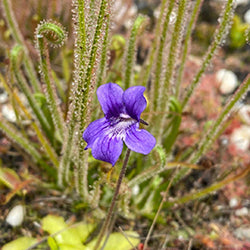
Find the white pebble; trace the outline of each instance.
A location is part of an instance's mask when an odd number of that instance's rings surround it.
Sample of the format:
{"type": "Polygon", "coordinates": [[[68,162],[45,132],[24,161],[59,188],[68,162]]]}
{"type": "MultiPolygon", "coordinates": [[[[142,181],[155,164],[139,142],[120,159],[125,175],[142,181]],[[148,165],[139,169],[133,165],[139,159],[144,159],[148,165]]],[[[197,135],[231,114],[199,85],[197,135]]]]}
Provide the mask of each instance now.
{"type": "Polygon", "coordinates": [[[240,117],[244,122],[250,126],[250,105],[244,105],[239,109],[239,113],[238,111],[240,117]]]}
{"type": "Polygon", "coordinates": [[[240,5],[246,5],[247,4],[249,0],[235,0],[237,6],[240,5]]]}
{"type": "Polygon", "coordinates": [[[234,232],[234,235],[238,238],[242,240],[250,240],[250,228],[248,227],[249,228],[239,227],[241,228],[237,228],[234,232]]]}
{"type": "Polygon", "coordinates": [[[8,99],[8,94],[5,92],[4,92],[0,94],[0,102],[1,104],[5,103],[8,99]]]}
{"type": "Polygon", "coordinates": [[[12,122],[16,122],[16,117],[15,113],[13,109],[7,105],[3,105],[2,110],[2,114],[8,121],[12,122]]]}
{"type": "Polygon", "coordinates": [[[14,207],[13,207],[7,216],[6,221],[9,224],[13,227],[14,227],[18,226],[22,224],[24,218],[25,210],[23,206],[22,205],[18,205],[14,207]]]}
{"type": "Polygon", "coordinates": [[[132,194],[136,196],[137,195],[138,195],[140,190],[139,185],[135,185],[132,189],[132,194]]]}
{"type": "Polygon", "coordinates": [[[238,84],[237,76],[231,71],[224,69],[220,69],[216,74],[216,79],[219,83],[220,85],[219,89],[222,94],[230,94],[234,91],[238,84]]]}
{"type": "Polygon", "coordinates": [[[249,24],[250,24],[250,9],[246,11],[244,15],[244,21],[249,24]]]}
{"type": "Polygon", "coordinates": [[[237,206],[238,204],[238,200],[236,198],[232,198],[231,200],[230,198],[229,206],[232,208],[237,206]]]}
{"type": "Polygon", "coordinates": [[[244,151],[247,151],[250,145],[250,126],[244,125],[243,125],[240,127],[235,129],[232,134],[230,140],[231,138],[231,142],[235,145],[237,149],[244,151]]]}
{"type": "Polygon", "coordinates": [[[246,207],[242,207],[242,208],[236,210],[235,213],[236,216],[244,216],[248,215],[248,209],[246,207]]]}

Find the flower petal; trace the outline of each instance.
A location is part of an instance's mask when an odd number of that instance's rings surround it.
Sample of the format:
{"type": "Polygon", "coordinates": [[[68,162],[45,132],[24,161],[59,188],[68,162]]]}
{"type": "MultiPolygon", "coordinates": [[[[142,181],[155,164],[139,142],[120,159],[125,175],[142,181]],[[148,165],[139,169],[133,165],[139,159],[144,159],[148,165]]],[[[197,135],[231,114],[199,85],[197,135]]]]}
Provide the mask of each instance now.
{"type": "Polygon", "coordinates": [[[110,134],[108,134],[101,137],[99,137],[94,141],[92,149],[92,154],[94,158],[100,160],[111,163],[112,165],[113,167],[121,154],[123,147],[123,142],[121,139],[121,138],[114,136],[110,136],[110,134]]]}
{"type": "Polygon", "coordinates": [[[147,131],[143,129],[139,129],[139,125],[138,123],[136,124],[131,126],[130,129],[127,130],[125,139],[124,140],[124,141],[128,148],[132,150],[133,151],[144,154],[149,154],[150,152],[154,147],[156,143],[156,140],[153,135],[152,135],[147,131]]]}
{"type": "Polygon", "coordinates": [[[124,105],[122,101],[123,92],[122,88],[118,85],[114,83],[106,83],[108,84],[101,85],[97,90],[97,96],[100,103],[103,111],[105,115],[107,118],[114,117],[118,117],[122,113],[124,109],[124,105]]]}
{"type": "Polygon", "coordinates": [[[138,121],[140,120],[140,116],[143,110],[146,108],[147,102],[143,94],[145,90],[145,87],[141,86],[134,86],[129,88],[124,92],[123,97],[123,101],[125,105],[126,109],[127,112],[129,116],[138,121]]]}
{"type": "Polygon", "coordinates": [[[104,133],[108,130],[109,126],[109,123],[107,119],[106,118],[102,118],[97,120],[96,120],[89,124],[89,125],[85,130],[83,134],[83,138],[88,144],[86,148],[91,148],[94,142],[98,137],[102,137],[104,133]]]}

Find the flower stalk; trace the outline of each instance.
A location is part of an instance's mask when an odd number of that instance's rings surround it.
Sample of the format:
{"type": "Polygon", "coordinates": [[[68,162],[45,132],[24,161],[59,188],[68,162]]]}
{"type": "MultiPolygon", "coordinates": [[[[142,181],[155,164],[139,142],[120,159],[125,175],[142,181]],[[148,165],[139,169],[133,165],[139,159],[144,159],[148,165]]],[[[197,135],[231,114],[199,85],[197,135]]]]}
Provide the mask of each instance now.
{"type": "Polygon", "coordinates": [[[101,244],[103,239],[110,225],[111,220],[112,218],[113,212],[119,193],[120,188],[123,178],[125,175],[128,162],[131,150],[129,149],[127,149],[126,155],[124,160],[122,168],[117,182],[115,192],[113,196],[109,210],[103,225],[99,234],[97,242],[94,248],[94,250],[97,250],[101,244]]]}

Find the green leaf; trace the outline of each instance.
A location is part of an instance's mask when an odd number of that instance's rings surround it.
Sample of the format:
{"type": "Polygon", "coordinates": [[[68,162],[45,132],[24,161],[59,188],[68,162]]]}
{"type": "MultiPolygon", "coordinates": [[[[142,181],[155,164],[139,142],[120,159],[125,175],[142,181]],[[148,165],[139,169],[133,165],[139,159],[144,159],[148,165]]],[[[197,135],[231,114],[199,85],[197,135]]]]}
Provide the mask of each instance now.
{"type": "Polygon", "coordinates": [[[48,215],[42,219],[42,228],[43,230],[49,232],[47,233],[53,234],[57,232],[66,228],[67,228],[67,225],[64,220],[63,217],[52,215],[48,215]]]}
{"type": "MultiPolygon", "coordinates": [[[[136,247],[140,242],[139,235],[137,232],[131,231],[125,231],[122,233],[112,233],[109,238],[106,245],[105,244],[104,250],[117,250],[119,245],[119,250],[130,250],[134,247],[135,249],[136,247]]],[[[93,249],[97,241],[97,238],[96,238],[86,245],[90,248],[88,249],[93,249]]],[[[104,243],[105,239],[104,238],[101,245],[104,243]]],[[[97,249],[101,249],[101,247],[97,249]]]]}
{"type": "Polygon", "coordinates": [[[50,250],[59,250],[58,246],[55,239],[52,237],[48,237],[48,240],[47,241],[50,248],[50,250]]]}
{"type": "Polygon", "coordinates": [[[169,100],[170,119],[171,119],[167,132],[168,132],[164,139],[163,144],[164,147],[166,151],[166,153],[169,153],[172,148],[173,144],[174,144],[179,133],[179,128],[181,123],[182,117],[182,108],[180,102],[173,96],[171,96],[169,100]]]}
{"type": "Polygon", "coordinates": [[[49,215],[42,219],[42,227],[43,229],[51,234],[54,234],[54,238],[60,249],[60,250],[65,249],[85,249],[85,246],[81,243],[86,240],[90,233],[94,230],[95,226],[96,225],[90,224],[81,223],[75,226],[73,226],[69,228],[65,221],[64,221],[63,217],[53,215],[49,215]]]}
{"type": "Polygon", "coordinates": [[[82,241],[83,242],[87,239],[90,234],[91,233],[92,233],[96,226],[94,224],[90,224],[82,223],[78,225],[75,227],[70,229],[74,232],[73,233],[77,234],[82,241]]]}
{"type": "Polygon", "coordinates": [[[20,250],[24,250],[28,248],[37,242],[37,239],[29,237],[21,237],[17,239],[8,243],[3,246],[2,250],[13,250],[17,249],[20,250]]]}
{"type": "Polygon", "coordinates": [[[154,151],[156,151],[158,155],[159,158],[158,158],[160,162],[160,166],[165,166],[167,157],[166,153],[164,149],[161,145],[156,145],[156,148],[155,146],[154,151]]]}
{"type": "Polygon", "coordinates": [[[20,178],[19,177],[15,171],[9,168],[1,168],[0,166],[0,185],[1,183],[3,184],[9,188],[11,189],[15,189],[21,182],[20,178]]]}

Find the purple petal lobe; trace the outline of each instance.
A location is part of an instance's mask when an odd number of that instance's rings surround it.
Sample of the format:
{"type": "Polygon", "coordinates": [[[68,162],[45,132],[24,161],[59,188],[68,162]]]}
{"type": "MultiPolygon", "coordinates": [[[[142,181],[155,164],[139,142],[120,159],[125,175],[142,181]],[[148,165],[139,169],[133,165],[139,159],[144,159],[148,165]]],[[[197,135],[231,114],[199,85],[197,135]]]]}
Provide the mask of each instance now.
{"type": "Polygon", "coordinates": [[[103,118],[96,120],[89,124],[89,125],[85,130],[83,134],[83,138],[88,144],[86,148],[91,148],[95,140],[99,137],[103,136],[103,134],[107,131],[109,127],[109,123],[106,118],[103,118]]]}
{"type": "Polygon", "coordinates": [[[98,139],[93,143],[92,152],[93,157],[96,159],[111,163],[113,167],[121,154],[123,146],[123,142],[120,137],[112,136],[111,137],[110,134],[105,135],[101,136],[103,137],[98,137],[98,139]]]}
{"type": "Polygon", "coordinates": [[[132,150],[133,151],[144,154],[149,154],[150,152],[154,147],[156,143],[156,140],[153,135],[152,135],[147,131],[143,129],[139,129],[138,127],[139,127],[138,123],[136,124],[131,126],[130,129],[127,130],[125,139],[124,140],[124,141],[128,148],[132,150]]]}
{"type": "Polygon", "coordinates": [[[145,90],[145,87],[141,86],[134,86],[129,88],[124,92],[123,97],[123,101],[125,105],[127,113],[130,116],[138,121],[139,121],[142,111],[146,108],[147,102],[143,94],[145,90]]]}
{"type": "Polygon", "coordinates": [[[114,83],[106,83],[108,84],[101,85],[97,90],[97,96],[100,103],[103,111],[105,115],[107,118],[114,117],[118,117],[120,113],[122,113],[124,109],[124,105],[122,101],[123,92],[122,88],[118,85],[114,83]]]}

